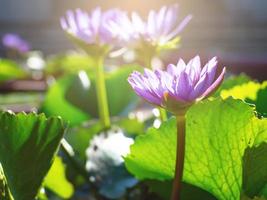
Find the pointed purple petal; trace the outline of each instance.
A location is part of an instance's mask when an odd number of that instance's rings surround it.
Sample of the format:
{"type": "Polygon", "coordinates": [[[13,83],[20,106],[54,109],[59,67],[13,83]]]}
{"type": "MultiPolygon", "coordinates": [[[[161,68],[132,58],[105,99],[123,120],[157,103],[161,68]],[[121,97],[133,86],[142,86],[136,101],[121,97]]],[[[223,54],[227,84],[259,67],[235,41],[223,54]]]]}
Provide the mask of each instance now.
{"type": "Polygon", "coordinates": [[[199,97],[208,87],[209,86],[207,82],[208,82],[209,77],[208,74],[206,75],[201,77],[200,79],[195,86],[194,89],[190,92],[189,97],[191,99],[195,99],[199,97]]]}
{"type": "MultiPolygon", "coordinates": [[[[136,93],[147,101],[154,104],[159,105],[161,105],[162,98],[163,94],[163,92],[159,90],[159,81],[155,75],[152,75],[155,77],[150,77],[151,74],[149,76],[149,77],[145,77],[140,73],[136,71],[129,76],[128,81],[136,93]]],[[[150,73],[148,69],[147,71],[146,69],[146,73],[150,73]]]]}
{"type": "Polygon", "coordinates": [[[206,98],[212,94],[220,85],[222,82],[223,81],[226,69],[225,67],[224,67],[221,73],[218,77],[206,91],[201,95],[200,99],[206,98]]]}
{"type": "Polygon", "coordinates": [[[198,55],[196,56],[188,62],[188,63],[186,67],[186,71],[190,78],[194,86],[199,78],[201,70],[201,66],[200,57],[198,55]]]}
{"type": "Polygon", "coordinates": [[[216,57],[213,57],[212,59],[208,61],[208,62],[203,68],[201,72],[201,76],[202,76],[206,73],[209,73],[211,70],[212,69],[215,67],[215,69],[218,62],[216,57]]]}
{"type": "Polygon", "coordinates": [[[190,92],[192,90],[192,86],[191,81],[187,74],[185,73],[187,72],[181,72],[181,73],[177,80],[175,88],[176,88],[175,92],[175,96],[176,96],[183,99],[187,100],[190,92]]]}

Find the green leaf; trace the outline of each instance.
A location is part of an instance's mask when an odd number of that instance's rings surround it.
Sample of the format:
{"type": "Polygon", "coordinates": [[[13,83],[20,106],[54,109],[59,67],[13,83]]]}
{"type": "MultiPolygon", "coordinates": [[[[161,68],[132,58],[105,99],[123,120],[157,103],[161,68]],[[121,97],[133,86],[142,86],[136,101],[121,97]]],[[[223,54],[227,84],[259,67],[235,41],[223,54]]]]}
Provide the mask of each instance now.
{"type": "Polygon", "coordinates": [[[82,70],[88,71],[92,71],[94,68],[93,60],[89,56],[81,54],[76,53],[72,53],[70,54],[62,55],[58,55],[49,59],[47,62],[47,65],[45,69],[46,74],[53,74],[76,73],[82,70]]]}
{"type": "Polygon", "coordinates": [[[254,104],[256,107],[256,111],[262,116],[267,116],[267,107],[266,103],[267,99],[267,82],[263,82],[262,84],[255,82],[249,82],[244,84],[236,86],[228,90],[222,90],[220,95],[224,98],[230,97],[230,96],[236,99],[240,99],[246,101],[247,103],[254,104]]]}
{"type": "MultiPolygon", "coordinates": [[[[84,121],[88,120],[92,117],[98,117],[98,110],[95,86],[95,75],[89,74],[91,85],[90,87],[84,86],[83,79],[80,75],[75,75],[73,74],[64,76],[51,86],[48,91],[41,109],[42,112],[49,116],[58,115],[62,117],[65,120],[69,122],[71,126],[77,125],[84,121]]],[[[130,87],[127,82],[127,78],[130,73],[134,70],[139,68],[135,66],[134,68],[133,66],[127,67],[125,66],[115,72],[109,73],[106,76],[106,83],[109,107],[111,115],[116,115],[124,111],[127,107],[131,101],[135,101],[137,97],[130,87]]]]}
{"type": "MultiPolygon", "coordinates": [[[[213,101],[205,101],[193,106],[187,113],[186,136],[186,147],[184,175],[183,180],[188,183],[201,188],[209,192],[221,200],[238,200],[242,191],[242,160],[246,148],[258,145],[267,140],[267,120],[260,120],[255,116],[253,108],[239,100],[229,99],[225,100],[218,99],[213,101]]],[[[150,128],[146,135],[142,135],[137,138],[134,145],[131,146],[131,154],[125,158],[127,169],[140,179],[151,179],[164,180],[172,179],[174,175],[176,140],[176,120],[172,117],[170,120],[162,124],[160,129],[150,128]]]]}
{"type": "Polygon", "coordinates": [[[248,76],[244,74],[240,74],[239,76],[232,76],[224,80],[223,82],[214,95],[214,96],[219,97],[222,90],[227,90],[239,85],[241,85],[247,83],[251,81],[250,77],[248,77],[248,76]]]}
{"type": "Polygon", "coordinates": [[[40,190],[36,198],[38,200],[48,200],[48,196],[47,198],[44,188],[40,189],[40,190]]]}
{"type": "MultiPolygon", "coordinates": [[[[134,70],[140,69],[136,66],[123,66],[119,69],[118,69],[111,73],[107,73],[105,78],[106,80],[106,84],[108,101],[110,114],[112,116],[117,115],[123,111],[129,104],[131,102],[137,99],[136,95],[130,87],[127,81],[129,74],[134,70]]],[[[70,86],[66,92],[66,99],[78,108],[90,114],[90,116],[97,117],[98,115],[98,110],[95,83],[95,75],[89,75],[91,84],[91,86],[89,90],[83,87],[82,80],[77,76],[70,86]]]]}
{"type": "Polygon", "coordinates": [[[265,87],[263,87],[259,89],[257,93],[257,97],[256,100],[252,101],[248,101],[251,103],[255,104],[257,112],[264,117],[267,117],[267,103],[266,105],[267,99],[267,86],[265,87]]]}
{"type": "Polygon", "coordinates": [[[71,104],[67,101],[65,97],[65,93],[68,88],[71,85],[75,78],[75,75],[68,75],[63,77],[56,82],[49,88],[42,106],[40,110],[46,114],[48,116],[61,116],[64,120],[69,122],[71,126],[74,125],[80,124],[81,122],[86,120],[90,118],[90,116],[81,110],[71,104]]]}
{"type": "Polygon", "coordinates": [[[145,129],[145,127],[144,123],[141,122],[136,119],[122,118],[117,121],[112,123],[116,124],[125,131],[127,135],[130,135],[135,136],[141,134],[143,134],[145,129]]]}
{"type": "MultiPolygon", "coordinates": [[[[216,198],[207,192],[201,189],[189,184],[183,183],[182,187],[181,198],[183,200],[195,200],[199,199],[208,200],[216,200],[216,198]]],[[[144,182],[148,185],[149,185],[151,191],[157,194],[162,198],[165,200],[169,200],[171,195],[172,183],[172,181],[158,181],[152,180],[154,181],[148,181],[144,182]]]]}
{"type": "Polygon", "coordinates": [[[98,121],[90,121],[88,122],[83,124],[79,126],[75,126],[75,127],[69,129],[65,137],[68,142],[73,148],[76,152],[76,155],[82,159],[84,161],[86,160],[85,153],[91,139],[103,129],[102,124],[98,121]]]}
{"type": "Polygon", "coordinates": [[[13,79],[17,79],[24,78],[27,76],[27,73],[19,66],[14,62],[10,60],[8,60],[0,59],[0,81],[5,81],[13,79]]]}
{"type": "Polygon", "coordinates": [[[56,157],[51,168],[50,169],[46,177],[45,176],[44,185],[45,187],[52,191],[59,196],[65,199],[66,199],[70,198],[73,194],[74,190],[72,184],[66,179],[65,172],[65,167],[61,158],[60,157],[56,157]]]}
{"type": "Polygon", "coordinates": [[[267,182],[263,189],[260,193],[260,194],[266,198],[267,198],[267,182]]]}
{"type": "Polygon", "coordinates": [[[255,101],[257,97],[257,93],[259,89],[264,88],[267,86],[267,82],[266,82],[262,84],[255,82],[249,82],[247,83],[233,87],[233,88],[226,90],[222,90],[220,94],[222,98],[225,98],[223,99],[230,97],[230,96],[236,99],[240,99],[244,100],[246,99],[250,99],[254,101],[255,101]]]}
{"type": "Polygon", "coordinates": [[[11,194],[17,200],[28,200],[32,199],[36,196],[46,174],[51,166],[53,157],[58,148],[60,142],[65,130],[65,127],[59,118],[51,118],[47,119],[43,114],[39,115],[33,113],[27,114],[23,113],[15,114],[7,112],[2,112],[0,115],[0,161],[2,165],[11,194]]]}
{"type": "Polygon", "coordinates": [[[267,143],[262,143],[262,144],[256,147],[247,148],[244,155],[243,160],[243,189],[245,194],[249,197],[259,196],[259,195],[264,188],[267,184],[267,143]]]}
{"type": "Polygon", "coordinates": [[[241,198],[241,200],[266,200],[266,198],[264,197],[257,197],[257,196],[253,198],[250,198],[245,195],[244,194],[241,198]]]}

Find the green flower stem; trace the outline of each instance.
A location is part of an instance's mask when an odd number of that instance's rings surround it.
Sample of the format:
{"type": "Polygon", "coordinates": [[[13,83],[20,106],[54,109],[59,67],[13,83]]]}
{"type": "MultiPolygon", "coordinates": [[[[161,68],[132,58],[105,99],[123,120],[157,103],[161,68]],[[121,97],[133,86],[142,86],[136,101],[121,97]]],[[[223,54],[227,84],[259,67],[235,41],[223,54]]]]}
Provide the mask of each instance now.
{"type": "Polygon", "coordinates": [[[184,164],[185,148],[185,126],[186,122],[185,115],[180,115],[176,117],[177,119],[177,141],[176,158],[175,177],[173,182],[173,186],[172,191],[171,200],[180,200],[181,198],[182,181],[184,164]]]}
{"type": "Polygon", "coordinates": [[[167,120],[167,114],[166,110],[160,107],[158,107],[160,114],[160,118],[162,122],[167,120]]]}
{"type": "Polygon", "coordinates": [[[106,87],[105,82],[105,78],[103,62],[103,57],[97,57],[95,60],[96,64],[96,68],[95,66],[96,72],[96,90],[97,94],[98,106],[99,116],[103,126],[104,126],[105,129],[108,129],[110,126],[110,120],[108,104],[107,97],[106,87]]]}

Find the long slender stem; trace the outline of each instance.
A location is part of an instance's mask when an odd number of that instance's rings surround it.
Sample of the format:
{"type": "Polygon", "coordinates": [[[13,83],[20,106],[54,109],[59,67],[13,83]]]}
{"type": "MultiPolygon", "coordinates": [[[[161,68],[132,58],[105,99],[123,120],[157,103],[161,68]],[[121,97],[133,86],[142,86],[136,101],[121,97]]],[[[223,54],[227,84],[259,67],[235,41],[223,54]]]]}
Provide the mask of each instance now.
{"type": "Polygon", "coordinates": [[[98,57],[97,59],[96,57],[96,90],[97,94],[98,106],[99,116],[102,123],[105,129],[109,128],[110,126],[110,121],[109,110],[108,105],[106,88],[104,72],[103,59],[102,57],[98,57]]]}
{"type": "Polygon", "coordinates": [[[158,108],[160,113],[160,118],[162,122],[167,120],[167,114],[166,110],[160,107],[158,108]]]}
{"type": "Polygon", "coordinates": [[[185,148],[185,125],[186,121],[185,119],[185,115],[180,115],[176,117],[177,119],[177,140],[176,159],[175,178],[174,177],[172,192],[171,200],[179,200],[181,199],[181,195],[182,181],[184,164],[185,148]]]}

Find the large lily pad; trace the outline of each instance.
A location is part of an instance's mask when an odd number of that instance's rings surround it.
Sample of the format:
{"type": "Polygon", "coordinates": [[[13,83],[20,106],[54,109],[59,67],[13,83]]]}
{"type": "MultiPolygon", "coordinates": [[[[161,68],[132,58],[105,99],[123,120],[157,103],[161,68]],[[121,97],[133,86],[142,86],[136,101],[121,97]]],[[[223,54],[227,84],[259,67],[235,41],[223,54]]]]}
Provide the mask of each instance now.
{"type": "Polygon", "coordinates": [[[69,122],[71,126],[72,125],[76,125],[90,118],[90,116],[86,113],[81,110],[68,102],[65,97],[65,94],[67,89],[72,83],[76,77],[76,75],[68,75],[63,77],[56,82],[52,85],[50,87],[47,93],[44,101],[42,106],[40,110],[49,116],[57,116],[55,115],[61,116],[64,120],[69,122]]]}
{"type": "MultiPolygon", "coordinates": [[[[187,112],[187,124],[185,164],[183,180],[188,183],[199,187],[211,193],[220,200],[238,200],[243,191],[242,175],[247,168],[243,168],[242,162],[246,149],[256,146],[267,140],[267,120],[263,119],[259,119],[255,116],[254,109],[247,104],[239,100],[228,99],[224,100],[218,99],[213,101],[205,101],[194,106],[187,112]]],[[[173,178],[175,166],[176,132],[176,120],[173,118],[162,124],[159,129],[151,128],[146,135],[142,135],[138,137],[135,143],[131,148],[131,154],[125,158],[127,169],[140,179],[148,179],[169,180],[173,178]]],[[[255,163],[255,168],[259,165],[255,163]]],[[[263,152],[265,156],[267,152],[263,152]]]]}

